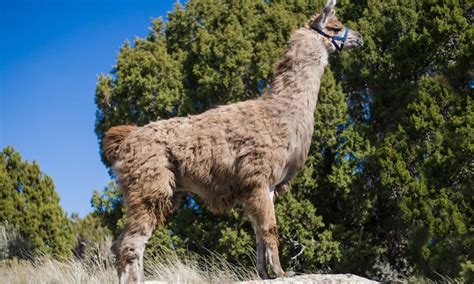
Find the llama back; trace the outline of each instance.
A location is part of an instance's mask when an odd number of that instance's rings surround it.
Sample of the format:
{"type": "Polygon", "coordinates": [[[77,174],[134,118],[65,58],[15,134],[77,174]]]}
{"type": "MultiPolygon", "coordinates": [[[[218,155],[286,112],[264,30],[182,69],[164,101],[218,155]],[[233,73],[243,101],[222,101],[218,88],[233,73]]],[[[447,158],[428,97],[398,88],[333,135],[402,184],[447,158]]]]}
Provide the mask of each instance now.
{"type": "Polygon", "coordinates": [[[274,125],[275,120],[274,116],[275,108],[263,100],[252,100],[231,105],[218,107],[198,115],[188,117],[181,121],[162,121],[145,126],[155,128],[159,133],[163,133],[165,128],[170,134],[166,142],[177,167],[177,171],[183,179],[185,187],[200,185],[210,190],[217,190],[228,191],[229,187],[234,189],[253,186],[244,183],[258,183],[250,180],[260,172],[268,178],[278,171],[278,164],[283,164],[286,157],[287,142],[283,136],[287,133],[287,129],[282,129],[280,124],[274,125]]]}

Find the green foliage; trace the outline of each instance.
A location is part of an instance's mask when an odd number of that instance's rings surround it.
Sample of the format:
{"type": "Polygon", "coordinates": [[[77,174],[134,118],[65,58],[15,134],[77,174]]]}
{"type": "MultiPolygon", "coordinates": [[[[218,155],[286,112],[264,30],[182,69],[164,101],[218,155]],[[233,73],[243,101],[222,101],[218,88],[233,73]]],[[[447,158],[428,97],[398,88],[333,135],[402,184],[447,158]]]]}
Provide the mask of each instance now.
{"type": "MultiPolygon", "coordinates": [[[[357,51],[336,53],[323,78],[315,119],[315,131],[309,157],[305,167],[293,181],[291,192],[277,200],[276,211],[280,230],[282,261],[286,268],[307,272],[315,270],[373,275],[420,275],[435,279],[440,275],[452,278],[472,279],[474,184],[474,117],[472,89],[468,88],[468,80],[473,80],[474,45],[473,4],[469,1],[419,0],[368,1],[341,1],[337,11],[341,21],[364,34],[365,47],[357,51]]],[[[225,104],[255,97],[265,91],[272,75],[272,67],[281,54],[292,31],[323,6],[323,1],[233,1],[191,0],[183,7],[177,4],[168,21],[154,20],[148,37],[123,46],[110,76],[101,76],[97,84],[96,99],[98,108],[96,130],[99,141],[110,126],[127,123],[142,125],[149,121],[203,111],[217,104],[225,104]]],[[[165,227],[159,228],[150,242],[149,254],[166,247],[183,252],[187,249],[202,254],[215,250],[231,261],[250,265],[254,245],[252,229],[242,217],[241,208],[235,208],[226,216],[212,216],[200,202],[190,198],[165,227]]],[[[93,202],[97,215],[116,235],[121,225],[120,198],[114,186],[110,185],[102,195],[94,193],[93,202]]]]}
{"type": "Polygon", "coordinates": [[[22,160],[20,155],[11,147],[7,147],[2,150],[0,158],[0,224],[4,225],[7,231],[16,231],[22,241],[21,250],[13,250],[14,254],[8,257],[27,257],[46,253],[62,257],[70,256],[74,245],[74,237],[72,231],[71,224],[59,204],[59,198],[55,190],[53,180],[42,172],[36,162],[30,163],[22,160]]]}
{"type": "Polygon", "coordinates": [[[474,280],[474,264],[472,263],[473,262],[469,260],[461,264],[461,268],[462,268],[460,275],[459,274],[460,278],[466,280],[467,283],[472,283],[474,280]]]}
{"type": "Polygon", "coordinates": [[[118,188],[115,182],[110,182],[104,189],[101,195],[98,191],[94,191],[92,196],[91,203],[93,210],[93,214],[97,219],[101,220],[102,225],[110,229],[113,235],[116,236],[120,233],[122,229],[124,224],[125,212],[125,208],[121,206],[121,198],[119,193],[118,188]]]}
{"type": "Polygon", "coordinates": [[[352,55],[342,53],[337,61],[337,73],[344,76],[344,91],[351,95],[350,101],[356,102],[351,114],[368,138],[375,150],[368,155],[359,182],[367,191],[375,193],[366,200],[371,202],[370,217],[364,225],[364,231],[373,246],[382,248],[377,259],[388,262],[396,269],[407,272],[412,271],[436,279],[439,274],[454,278],[460,273],[462,264],[473,258],[472,214],[474,169],[473,104],[472,90],[468,89],[468,80],[472,73],[474,29],[472,23],[473,2],[465,1],[368,1],[353,11],[348,7],[343,7],[342,13],[345,18],[354,20],[353,25],[362,32],[367,45],[364,49],[352,55]],[[364,117],[364,109],[367,105],[371,115],[364,117]]]}
{"type": "Polygon", "coordinates": [[[111,254],[110,249],[112,238],[111,232],[107,227],[102,224],[102,220],[97,217],[96,214],[90,213],[81,219],[77,214],[72,214],[70,218],[71,219],[76,239],[76,245],[74,249],[74,256],[82,262],[90,264],[93,267],[97,267],[107,266],[111,260],[111,254]]]}
{"type": "Polygon", "coordinates": [[[111,236],[111,232],[106,226],[102,225],[102,221],[93,214],[89,214],[85,216],[82,220],[78,215],[74,214],[70,218],[73,225],[73,229],[75,233],[77,238],[81,241],[86,242],[91,244],[96,243],[103,243],[106,241],[107,237],[111,236]]]}
{"type": "Polygon", "coordinates": [[[276,212],[279,223],[279,231],[283,245],[281,247],[282,261],[286,266],[298,271],[310,273],[318,270],[329,271],[331,267],[325,266],[321,264],[329,264],[340,259],[340,250],[338,241],[333,240],[332,233],[325,225],[321,217],[316,213],[316,209],[312,203],[307,199],[297,200],[293,193],[289,192],[280,199],[276,206],[276,212]]]}

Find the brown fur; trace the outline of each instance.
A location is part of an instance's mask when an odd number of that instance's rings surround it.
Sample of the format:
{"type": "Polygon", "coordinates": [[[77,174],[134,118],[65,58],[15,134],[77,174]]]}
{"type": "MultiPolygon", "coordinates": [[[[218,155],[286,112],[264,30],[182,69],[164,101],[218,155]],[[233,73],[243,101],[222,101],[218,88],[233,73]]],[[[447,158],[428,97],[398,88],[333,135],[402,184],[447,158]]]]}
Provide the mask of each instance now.
{"type": "MultiPolygon", "coordinates": [[[[297,30],[291,37],[288,48],[277,65],[274,78],[268,93],[257,99],[219,107],[195,116],[181,117],[151,123],[142,127],[120,126],[111,129],[105,134],[103,147],[105,155],[113,165],[123,192],[125,204],[128,208],[127,221],[123,232],[112,248],[117,256],[117,267],[121,281],[143,282],[143,252],[146,242],[156,225],[163,223],[181,193],[187,191],[196,194],[216,213],[226,213],[237,202],[244,204],[244,212],[251,222],[256,234],[258,271],[262,278],[268,278],[265,264],[269,264],[278,277],[286,275],[280,265],[278,253],[278,235],[273,203],[275,195],[287,190],[290,179],[304,164],[310,148],[314,119],[313,115],[315,110],[321,77],[327,64],[328,54],[335,50],[329,40],[321,36],[310,28],[314,23],[323,24],[330,22],[334,25],[340,24],[334,16],[321,14],[312,17],[306,26],[297,30]]],[[[336,4],[330,0],[328,6],[336,4]]]]}

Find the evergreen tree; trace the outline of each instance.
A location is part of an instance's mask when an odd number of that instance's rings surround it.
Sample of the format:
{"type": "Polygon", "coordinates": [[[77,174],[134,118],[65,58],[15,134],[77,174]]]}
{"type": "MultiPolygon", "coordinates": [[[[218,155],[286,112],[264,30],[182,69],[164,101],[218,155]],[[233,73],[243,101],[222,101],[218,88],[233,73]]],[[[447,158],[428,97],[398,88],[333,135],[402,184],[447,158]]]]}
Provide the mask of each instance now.
{"type": "MultiPolygon", "coordinates": [[[[363,34],[366,47],[354,53],[342,52],[334,56],[323,78],[315,119],[315,130],[309,158],[305,167],[294,180],[291,191],[277,200],[276,210],[281,240],[283,266],[302,272],[327,271],[376,275],[382,273],[381,265],[388,265],[401,275],[416,273],[435,278],[437,273],[451,277],[468,277],[472,274],[473,230],[473,111],[472,92],[467,83],[472,77],[474,31],[472,21],[473,4],[468,1],[417,1],[401,0],[343,2],[337,10],[340,20],[363,34]]],[[[126,43],[120,52],[111,76],[100,76],[96,89],[97,115],[96,131],[99,141],[110,126],[129,123],[140,125],[159,119],[201,112],[218,104],[226,104],[258,96],[267,89],[275,62],[281,55],[292,31],[323,6],[323,1],[233,1],[191,0],[183,7],[177,4],[166,25],[161,19],[153,20],[149,37],[135,40],[134,46],[126,43]]],[[[181,250],[187,249],[203,254],[211,250],[221,253],[230,261],[250,264],[254,247],[253,232],[238,206],[225,216],[213,216],[197,198],[191,196],[166,226],[159,228],[150,242],[149,253],[165,247],[181,250]]],[[[117,233],[120,225],[120,197],[114,189],[94,196],[98,216],[117,233]]]]}
{"type": "Polygon", "coordinates": [[[63,257],[70,256],[75,243],[70,223],[59,204],[59,198],[55,190],[53,181],[50,177],[41,172],[39,165],[35,162],[31,163],[22,160],[20,155],[11,147],[7,147],[2,150],[0,158],[0,224],[4,224],[8,230],[17,230],[21,237],[25,240],[21,251],[17,251],[17,257],[29,257],[39,253],[45,253],[63,257]]]}
{"type": "Polygon", "coordinates": [[[116,236],[120,233],[123,227],[123,223],[124,213],[125,208],[121,206],[121,198],[118,191],[118,188],[115,182],[110,182],[104,189],[102,193],[97,192],[99,191],[94,191],[91,201],[91,205],[93,209],[93,215],[102,222],[103,225],[110,229],[113,235],[116,236]]]}
{"type": "Polygon", "coordinates": [[[96,265],[102,265],[104,259],[109,253],[112,235],[110,231],[95,214],[90,213],[83,218],[79,218],[78,214],[73,213],[70,218],[76,239],[76,245],[74,249],[74,256],[84,261],[95,260],[96,265]]]}
{"type": "Polygon", "coordinates": [[[73,230],[76,234],[76,238],[81,241],[89,244],[100,243],[104,243],[108,237],[111,237],[112,235],[110,231],[107,227],[102,225],[102,221],[93,214],[87,214],[84,218],[80,218],[77,214],[72,214],[70,218],[72,222],[73,226],[73,230]]]}
{"type": "Polygon", "coordinates": [[[364,36],[366,47],[354,56],[341,53],[336,70],[344,80],[344,91],[350,95],[350,113],[355,125],[359,125],[375,150],[368,155],[359,182],[360,190],[370,193],[367,205],[368,217],[361,228],[372,246],[380,249],[375,259],[388,263],[398,271],[407,272],[414,271],[435,279],[439,274],[453,277],[467,275],[466,270],[473,256],[473,241],[472,220],[474,160],[473,141],[473,111],[472,91],[467,84],[472,73],[474,31],[472,20],[473,3],[469,1],[363,1],[363,3],[344,6],[341,12],[346,19],[351,19],[364,36]]]}

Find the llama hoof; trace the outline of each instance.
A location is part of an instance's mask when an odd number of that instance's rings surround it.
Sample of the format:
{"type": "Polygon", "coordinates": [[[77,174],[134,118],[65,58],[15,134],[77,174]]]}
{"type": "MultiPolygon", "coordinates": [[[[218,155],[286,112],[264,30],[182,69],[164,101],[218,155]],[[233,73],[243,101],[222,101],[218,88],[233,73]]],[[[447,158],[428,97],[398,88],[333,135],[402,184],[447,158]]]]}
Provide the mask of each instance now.
{"type": "Polygon", "coordinates": [[[272,278],[272,279],[285,278],[291,277],[296,275],[296,273],[292,271],[288,271],[286,272],[282,272],[282,273],[277,275],[276,278],[272,278]]]}
{"type": "Polygon", "coordinates": [[[284,278],[291,277],[295,276],[297,274],[293,271],[289,271],[285,272],[283,276],[284,278]]]}

